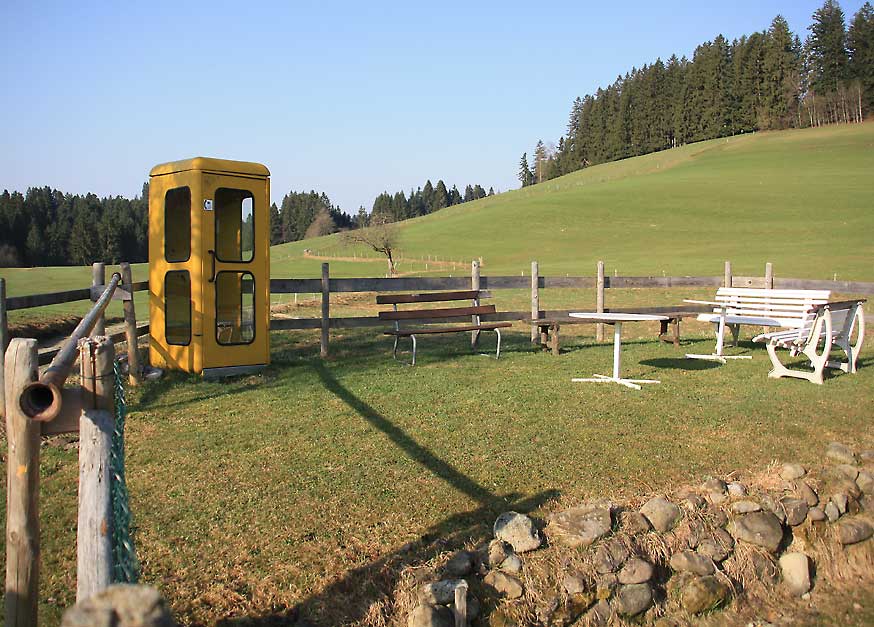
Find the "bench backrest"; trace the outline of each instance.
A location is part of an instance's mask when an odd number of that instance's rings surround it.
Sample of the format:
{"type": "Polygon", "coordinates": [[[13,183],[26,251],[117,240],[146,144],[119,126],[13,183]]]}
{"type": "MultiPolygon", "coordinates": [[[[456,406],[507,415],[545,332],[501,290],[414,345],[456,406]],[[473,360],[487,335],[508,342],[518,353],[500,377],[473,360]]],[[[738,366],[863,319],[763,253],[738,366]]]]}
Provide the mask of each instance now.
{"type": "Polygon", "coordinates": [[[412,321],[423,324],[458,321],[465,318],[468,322],[474,315],[478,323],[480,315],[497,313],[494,305],[481,305],[479,300],[492,296],[489,292],[482,290],[469,290],[463,291],[377,295],[377,304],[393,304],[393,310],[379,312],[378,316],[380,320],[393,321],[398,329],[400,321],[412,321]],[[398,304],[407,304],[464,301],[471,300],[473,305],[419,309],[398,309],[398,304]]]}
{"type": "MultiPolygon", "coordinates": [[[[715,301],[726,305],[726,315],[758,317],[773,319],[788,327],[803,326],[813,307],[827,303],[830,296],[830,290],[802,290],[739,288],[718,288],[715,301]]],[[[714,308],[714,313],[719,313],[722,308],[714,308]]]]}

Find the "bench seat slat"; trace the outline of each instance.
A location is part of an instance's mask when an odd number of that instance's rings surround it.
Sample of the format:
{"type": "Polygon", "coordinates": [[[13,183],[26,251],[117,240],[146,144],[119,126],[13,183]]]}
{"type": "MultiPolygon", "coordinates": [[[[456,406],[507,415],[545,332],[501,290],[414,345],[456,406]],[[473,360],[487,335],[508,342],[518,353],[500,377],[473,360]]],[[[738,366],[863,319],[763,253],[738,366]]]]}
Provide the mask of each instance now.
{"type": "Polygon", "coordinates": [[[445,308],[440,308],[417,310],[405,310],[378,312],[379,319],[384,320],[414,320],[426,318],[444,318],[491,314],[496,313],[495,305],[482,305],[480,306],[445,308]]]}
{"type": "MultiPolygon", "coordinates": [[[[788,318],[756,317],[737,315],[727,315],[725,318],[726,324],[742,324],[762,326],[771,326],[796,328],[802,325],[806,318],[788,318]]],[[[720,314],[700,314],[697,318],[698,321],[717,323],[720,321],[720,314]]]]}
{"type": "Polygon", "coordinates": [[[478,325],[468,325],[445,327],[433,327],[413,328],[397,330],[384,331],[384,335],[403,337],[411,335],[430,334],[450,333],[483,330],[491,330],[501,328],[511,327],[513,323],[507,322],[498,322],[494,323],[485,323],[478,325]]]}
{"type": "Polygon", "coordinates": [[[728,288],[722,287],[717,289],[717,297],[724,295],[730,295],[756,297],[785,298],[794,298],[805,299],[809,298],[820,299],[826,299],[830,298],[830,290],[802,290],[780,289],[750,288],[728,288]]]}
{"type": "Polygon", "coordinates": [[[393,294],[377,295],[377,304],[399,304],[450,301],[457,300],[470,300],[490,297],[490,294],[481,290],[468,290],[466,291],[457,291],[429,293],[393,294]]]}

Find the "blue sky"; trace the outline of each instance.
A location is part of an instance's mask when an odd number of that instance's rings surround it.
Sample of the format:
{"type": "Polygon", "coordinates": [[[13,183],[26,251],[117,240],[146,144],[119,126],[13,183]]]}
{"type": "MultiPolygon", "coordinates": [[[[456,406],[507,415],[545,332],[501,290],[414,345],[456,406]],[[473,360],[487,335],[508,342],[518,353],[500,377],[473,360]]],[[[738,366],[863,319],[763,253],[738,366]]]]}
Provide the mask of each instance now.
{"type": "MultiPolygon", "coordinates": [[[[674,53],[691,56],[696,45],[721,33],[730,39],[767,28],[775,14],[784,14],[793,30],[804,38],[811,14],[822,3],[806,0],[711,2],[664,0],[660,2],[587,3],[443,2],[439,3],[241,2],[5,2],[0,5],[0,125],[0,190],[47,185],[71,192],[134,196],[156,163],[201,155],[262,162],[272,170],[272,197],[277,201],[289,190],[320,190],[351,214],[362,204],[369,210],[377,193],[420,186],[429,178],[463,186],[469,183],[506,190],[519,186],[515,176],[522,152],[531,153],[538,138],[556,141],[564,131],[572,100],[613,81],[618,74],[674,53]]],[[[848,20],[863,2],[841,2],[848,20]]]]}

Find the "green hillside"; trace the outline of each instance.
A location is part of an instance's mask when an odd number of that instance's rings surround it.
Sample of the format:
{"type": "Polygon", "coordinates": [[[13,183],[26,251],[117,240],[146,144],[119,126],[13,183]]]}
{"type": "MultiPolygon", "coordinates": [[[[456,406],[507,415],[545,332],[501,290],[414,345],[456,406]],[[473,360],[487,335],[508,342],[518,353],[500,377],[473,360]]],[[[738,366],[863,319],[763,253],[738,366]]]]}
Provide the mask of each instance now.
{"type": "MultiPolygon", "coordinates": [[[[467,260],[481,256],[488,274],[518,274],[537,258],[544,274],[591,274],[596,260],[603,259],[609,272],[630,275],[671,274],[680,275],[721,274],[723,260],[732,260],[736,274],[761,274],[765,261],[773,262],[777,276],[874,280],[874,123],[763,133],[708,141],[658,153],[588,168],[543,184],[452,207],[401,224],[401,257],[467,260]]],[[[304,248],[323,256],[352,256],[335,236],[276,246],[273,252],[272,276],[316,276],[321,260],[304,258],[304,248]]],[[[384,272],[384,263],[332,262],[332,275],[369,275],[384,272]]],[[[401,264],[400,272],[422,272],[425,263],[401,264]]]]}

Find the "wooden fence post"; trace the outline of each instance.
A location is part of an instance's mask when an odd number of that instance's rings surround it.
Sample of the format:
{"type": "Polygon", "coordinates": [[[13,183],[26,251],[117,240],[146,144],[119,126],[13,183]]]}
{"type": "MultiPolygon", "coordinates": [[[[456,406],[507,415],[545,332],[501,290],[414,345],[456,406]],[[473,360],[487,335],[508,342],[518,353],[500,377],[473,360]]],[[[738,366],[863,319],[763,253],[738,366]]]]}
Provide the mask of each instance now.
{"type": "Polygon", "coordinates": [[[7,468],[5,620],[9,627],[36,627],[38,614],[40,545],[39,512],[40,431],[40,423],[31,420],[22,410],[18,401],[24,387],[37,380],[38,364],[37,342],[32,339],[15,339],[10,344],[5,358],[6,425],[6,434],[8,447],[7,468]]]}
{"type": "Polygon", "coordinates": [[[774,289],[773,267],[771,262],[767,262],[765,266],[765,285],[766,289],[774,289]]]}
{"type": "MultiPolygon", "coordinates": [[[[92,286],[98,286],[105,285],[105,264],[102,262],[97,262],[92,264],[92,286]]],[[[98,319],[92,331],[91,336],[93,337],[105,335],[105,314],[101,314],[98,319]]],[[[92,301],[96,303],[96,296],[92,293],[92,301]]]]}
{"type": "MultiPolygon", "coordinates": [[[[471,289],[475,291],[480,290],[480,260],[473,260],[471,263],[471,289]]],[[[478,342],[480,336],[480,332],[476,330],[471,332],[471,347],[475,348],[478,342]]],[[[478,324],[479,316],[475,315],[472,318],[472,324],[478,324]]],[[[475,306],[480,306],[480,300],[478,296],[475,300],[475,306]]]]}
{"type": "Polygon", "coordinates": [[[728,288],[732,288],[732,267],[730,261],[725,261],[724,266],[724,277],[723,286],[728,288]]]}
{"type": "Polygon", "coordinates": [[[5,278],[0,277],[0,417],[5,417],[5,354],[9,341],[8,323],[6,297],[6,282],[5,278]]]}
{"type": "MultiPolygon", "coordinates": [[[[604,312],[605,298],[604,299],[605,286],[604,263],[603,261],[597,261],[597,267],[596,290],[596,310],[599,314],[604,312]]],[[[604,326],[601,322],[596,325],[596,341],[600,342],[604,342],[604,326]]]]}
{"type": "MultiPolygon", "coordinates": [[[[539,304],[539,265],[537,261],[531,261],[531,317],[533,321],[539,318],[540,305],[539,304]]],[[[537,324],[532,322],[531,329],[531,342],[536,343],[540,341],[539,332],[539,328],[537,324]]]]}
{"type": "Polygon", "coordinates": [[[80,415],[79,480],[77,543],[77,603],[105,589],[111,583],[112,565],[112,516],[110,494],[110,472],[109,459],[114,421],[114,376],[113,367],[115,352],[112,341],[104,336],[81,340],[79,347],[84,412],[80,415]]]}
{"type": "Polygon", "coordinates": [[[329,325],[330,309],[329,304],[330,300],[329,265],[328,263],[322,263],[321,288],[321,293],[322,297],[321,308],[321,331],[320,356],[325,359],[328,356],[329,342],[329,325]]]}
{"type": "Polygon", "coordinates": [[[140,362],[138,348],[137,323],[135,310],[131,265],[125,262],[120,264],[122,277],[122,281],[130,295],[130,300],[123,301],[123,306],[128,357],[128,361],[129,383],[134,386],[138,385],[140,381],[140,362]]]}

